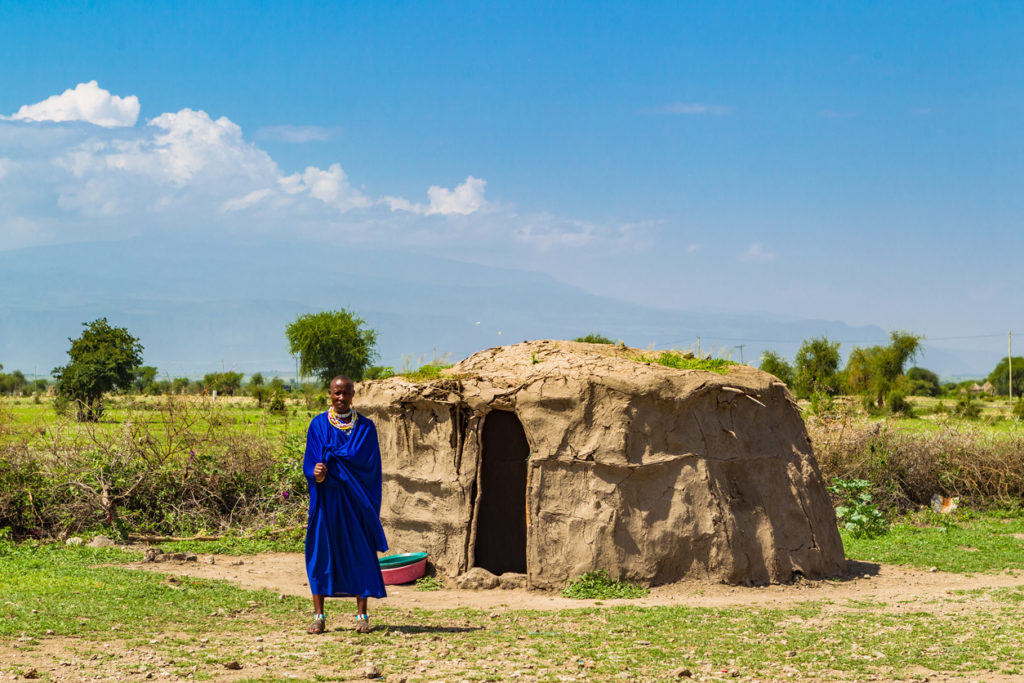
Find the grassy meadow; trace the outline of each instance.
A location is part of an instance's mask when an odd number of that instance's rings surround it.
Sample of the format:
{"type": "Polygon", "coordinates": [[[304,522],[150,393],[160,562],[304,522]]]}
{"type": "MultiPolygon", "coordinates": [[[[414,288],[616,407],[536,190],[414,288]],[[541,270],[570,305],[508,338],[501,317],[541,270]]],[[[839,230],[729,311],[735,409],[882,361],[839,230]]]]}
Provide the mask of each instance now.
{"type": "Polygon", "coordinates": [[[0,399],[0,516],[0,628],[0,680],[34,675],[44,680],[138,680],[150,678],[206,680],[355,680],[376,677],[398,681],[471,680],[887,680],[1011,680],[1024,674],[1024,577],[1024,520],[1019,504],[1024,486],[1024,428],[992,404],[978,421],[955,418],[920,401],[920,418],[873,418],[841,404],[806,417],[825,479],[862,477],[871,481],[873,496],[892,525],[888,533],[870,539],[843,532],[848,558],[870,565],[903,565],[956,577],[1010,577],[994,585],[915,596],[913,587],[896,600],[855,597],[788,600],[773,608],[760,604],[719,607],[606,605],[594,602],[578,609],[542,611],[511,608],[425,610],[397,603],[374,608],[375,631],[359,638],[332,602],[326,638],[305,635],[310,606],[304,598],[241,588],[222,581],[165,575],[133,568],[138,549],[71,547],[58,541],[68,535],[218,537],[161,542],[163,550],[231,555],[300,550],[305,501],[300,466],[305,427],[315,410],[291,399],[283,413],[269,414],[249,398],[183,399],[121,397],[110,401],[100,423],[82,424],[56,417],[51,405],[27,399],[0,399]],[[951,515],[937,515],[926,505],[933,492],[960,497],[960,507],[951,515]]]}
{"type": "MultiPolygon", "coordinates": [[[[276,680],[363,680],[368,672],[393,681],[608,680],[668,681],[691,677],[697,680],[923,680],[940,672],[945,680],[1005,680],[1024,674],[1024,586],[986,587],[915,598],[912,591],[892,601],[868,598],[814,599],[774,607],[594,606],[556,611],[519,610],[514,608],[426,610],[399,604],[373,608],[376,629],[366,637],[353,634],[342,606],[329,605],[328,635],[317,637],[303,633],[309,610],[307,599],[239,588],[225,582],[184,577],[174,578],[122,566],[139,555],[119,549],[96,549],[47,543],[0,541],[0,674],[21,677],[30,672],[50,680],[138,680],[142,678],[276,680]]],[[[983,549],[997,524],[1004,535],[1024,531],[1024,518],[959,519],[957,536],[926,561],[959,554],[971,556],[971,565],[948,564],[943,570],[993,573],[1021,565],[1020,552],[991,554],[955,550],[963,542],[983,549]]],[[[891,538],[850,545],[851,556],[900,560],[891,538]]],[[[935,539],[949,531],[921,531],[935,539]]]]}

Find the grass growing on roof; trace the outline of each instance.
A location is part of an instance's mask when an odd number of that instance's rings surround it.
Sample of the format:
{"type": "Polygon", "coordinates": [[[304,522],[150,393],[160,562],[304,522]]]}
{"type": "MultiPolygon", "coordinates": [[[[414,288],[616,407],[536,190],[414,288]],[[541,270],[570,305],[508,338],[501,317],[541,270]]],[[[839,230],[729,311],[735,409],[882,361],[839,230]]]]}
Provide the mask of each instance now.
{"type": "Polygon", "coordinates": [[[451,364],[438,363],[434,364],[426,364],[414,371],[404,372],[398,373],[397,376],[413,381],[420,382],[447,378],[443,371],[453,366],[451,364]]]}
{"type": "Polygon", "coordinates": [[[674,351],[665,351],[658,353],[642,354],[630,357],[635,361],[649,363],[656,363],[666,367],[685,370],[699,370],[715,372],[721,374],[727,374],[731,366],[739,364],[730,360],[719,358],[698,358],[689,353],[682,353],[674,351]]]}
{"type": "Polygon", "coordinates": [[[699,370],[711,371],[721,374],[726,374],[731,366],[738,364],[733,361],[720,358],[707,358],[687,357],[682,354],[670,351],[665,351],[657,359],[658,363],[664,366],[678,369],[699,370]]]}

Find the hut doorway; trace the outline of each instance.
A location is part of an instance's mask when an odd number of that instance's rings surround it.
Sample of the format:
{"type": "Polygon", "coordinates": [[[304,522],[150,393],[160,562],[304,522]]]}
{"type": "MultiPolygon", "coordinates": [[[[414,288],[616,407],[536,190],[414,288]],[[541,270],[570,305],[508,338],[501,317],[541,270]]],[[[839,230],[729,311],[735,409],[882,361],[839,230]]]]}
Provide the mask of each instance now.
{"type": "Polygon", "coordinates": [[[508,572],[525,573],[527,569],[526,556],[526,494],[529,447],[522,424],[513,412],[491,411],[485,418],[483,425],[480,486],[481,492],[478,512],[474,564],[496,574],[508,572]]]}

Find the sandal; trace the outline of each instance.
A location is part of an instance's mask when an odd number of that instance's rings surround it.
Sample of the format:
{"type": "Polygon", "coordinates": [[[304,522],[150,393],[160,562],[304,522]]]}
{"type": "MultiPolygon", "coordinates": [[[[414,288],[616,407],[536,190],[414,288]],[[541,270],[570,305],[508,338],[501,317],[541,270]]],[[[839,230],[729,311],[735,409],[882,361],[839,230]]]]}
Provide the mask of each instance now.
{"type": "Polygon", "coordinates": [[[372,628],[370,624],[368,614],[360,614],[356,616],[356,624],[355,631],[358,633],[367,633],[371,632],[372,628]]]}
{"type": "Polygon", "coordinates": [[[315,615],[314,620],[307,629],[307,633],[316,635],[325,633],[326,627],[326,620],[324,615],[315,615]]]}

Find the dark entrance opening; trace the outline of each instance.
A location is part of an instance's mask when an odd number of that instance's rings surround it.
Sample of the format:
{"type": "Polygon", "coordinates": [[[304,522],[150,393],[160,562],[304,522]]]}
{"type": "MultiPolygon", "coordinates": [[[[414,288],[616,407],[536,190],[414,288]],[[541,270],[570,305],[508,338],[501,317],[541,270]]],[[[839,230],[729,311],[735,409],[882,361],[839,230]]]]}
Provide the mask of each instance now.
{"type": "Polygon", "coordinates": [[[478,514],[474,564],[496,574],[508,572],[525,573],[527,568],[526,559],[526,487],[529,447],[522,424],[513,412],[492,410],[485,418],[482,435],[481,492],[478,514]]]}

